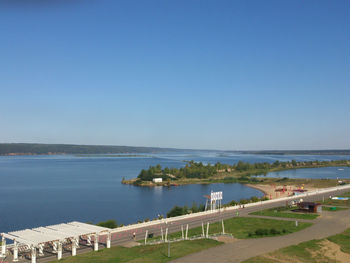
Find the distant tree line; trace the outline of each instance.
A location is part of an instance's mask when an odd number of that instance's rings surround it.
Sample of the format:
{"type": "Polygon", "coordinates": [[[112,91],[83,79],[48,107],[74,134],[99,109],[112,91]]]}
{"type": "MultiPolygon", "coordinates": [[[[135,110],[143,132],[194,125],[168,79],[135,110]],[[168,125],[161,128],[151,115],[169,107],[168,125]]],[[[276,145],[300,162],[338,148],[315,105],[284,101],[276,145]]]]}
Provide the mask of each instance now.
{"type": "Polygon", "coordinates": [[[286,150],[266,151],[242,151],[239,153],[248,154],[253,154],[272,155],[350,155],[350,149],[337,150],[333,150],[329,149],[331,150],[286,150]]]}
{"type": "Polygon", "coordinates": [[[157,152],[172,151],[176,151],[176,149],[172,149],[149,147],[141,147],[119,146],[88,145],[82,145],[60,144],[42,144],[20,143],[0,143],[0,155],[17,154],[76,154],[106,154],[129,153],[144,153],[157,152]]]}

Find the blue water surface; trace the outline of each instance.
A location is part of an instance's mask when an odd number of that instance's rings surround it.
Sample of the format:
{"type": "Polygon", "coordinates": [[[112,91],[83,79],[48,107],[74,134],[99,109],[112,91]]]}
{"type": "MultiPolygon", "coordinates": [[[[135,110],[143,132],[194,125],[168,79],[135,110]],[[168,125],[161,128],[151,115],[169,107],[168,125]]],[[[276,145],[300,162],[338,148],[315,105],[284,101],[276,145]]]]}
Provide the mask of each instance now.
{"type": "MultiPolygon", "coordinates": [[[[301,155],[297,156],[257,155],[207,151],[190,151],[178,153],[142,154],[131,157],[127,155],[121,157],[101,156],[90,156],[86,157],[66,155],[48,156],[0,156],[0,232],[22,229],[76,220],[84,222],[97,222],[115,218],[118,223],[129,224],[145,218],[155,218],[159,213],[164,215],[175,205],[192,205],[193,201],[198,204],[206,202],[204,196],[212,191],[223,191],[224,198],[223,202],[264,195],[260,191],[238,184],[189,185],[173,187],[139,187],[121,184],[122,177],[128,179],[136,177],[141,169],[145,169],[152,165],[160,164],[164,167],[182,167],[186,164],[185,160],[193,160],[205,163],[215,163],[219,161],[223,163],[232,164],[236,163],[240,160],[251,162],[268,162],[292,160],[329,160],[350,159],[343,156],[321,156],[301,155]]],[[[338,174],[335,169],[334,177],[338,174]]],[[[297,169],[295,173],[301,173],[297,169]]]]}

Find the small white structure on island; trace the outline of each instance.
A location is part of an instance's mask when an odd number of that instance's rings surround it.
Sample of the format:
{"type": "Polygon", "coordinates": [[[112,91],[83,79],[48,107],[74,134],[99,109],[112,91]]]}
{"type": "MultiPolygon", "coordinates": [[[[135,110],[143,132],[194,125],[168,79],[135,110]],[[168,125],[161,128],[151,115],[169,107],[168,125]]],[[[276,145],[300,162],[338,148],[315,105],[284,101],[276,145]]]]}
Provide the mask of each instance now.
{"type": "Polygon", "coordinates": [[[155,183],[162,183],[162,178],[153,178],[152,182],[153,181],[155,183]]]}

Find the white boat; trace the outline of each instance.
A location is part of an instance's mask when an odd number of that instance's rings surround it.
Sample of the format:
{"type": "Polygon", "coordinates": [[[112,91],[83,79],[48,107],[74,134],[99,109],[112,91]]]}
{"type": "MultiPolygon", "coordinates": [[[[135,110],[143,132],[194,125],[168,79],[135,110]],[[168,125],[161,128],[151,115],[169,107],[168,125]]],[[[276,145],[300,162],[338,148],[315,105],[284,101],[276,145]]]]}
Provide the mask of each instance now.
{"type": "Polygon", "coordinates": [[[340,171],[341,171],[345,170],[342,168],[337,169],[340,171]]]}

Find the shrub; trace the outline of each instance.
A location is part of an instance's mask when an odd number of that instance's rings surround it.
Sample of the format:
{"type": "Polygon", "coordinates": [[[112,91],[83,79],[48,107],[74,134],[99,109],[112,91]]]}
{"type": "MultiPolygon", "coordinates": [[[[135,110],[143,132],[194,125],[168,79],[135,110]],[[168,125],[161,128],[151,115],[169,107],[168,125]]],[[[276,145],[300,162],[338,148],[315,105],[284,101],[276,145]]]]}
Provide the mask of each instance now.
{"type": "Polygon", "coordinates": [[[109,228],[114,229],[112,228],[117,228],[118,226],[116,221],[114,220],[108,220],[104,222],[100,222],[96,224],[99,226],[109,228]]]}
{"type": "Polygon", "coordinates": [[[168,219],[170,217],[172,217],[179,216],[184,214],[184,209],[182,207],[176,206],[172,208],[167,214],[168,219]]]}
{"type": "Polygon", "coordinates": [[[249,200],[245,199],[241,199],[239,203],[242,204],[248,204],[249,202],[249,200]]]}
{"type": "Polygon", "coordinates": [[[253,196],[253,198],[252,196],[250,200],[253,202],[257,202],[261,200],[257,197],[255,196],[253,196]]]}
{"type": "Polygon", "coordinates": [[[269,233],[268,229],[257,229],[255,232],[256,235],[259,236],[268,235],[269,233]]]}
{"type": "Polygon", "coordinates": [[[276,235],[281,233],[281,232],[273,228],[270,229],[270,234],[272,235],[276,235]]]}

